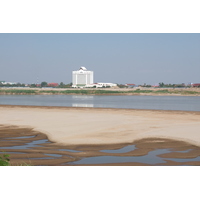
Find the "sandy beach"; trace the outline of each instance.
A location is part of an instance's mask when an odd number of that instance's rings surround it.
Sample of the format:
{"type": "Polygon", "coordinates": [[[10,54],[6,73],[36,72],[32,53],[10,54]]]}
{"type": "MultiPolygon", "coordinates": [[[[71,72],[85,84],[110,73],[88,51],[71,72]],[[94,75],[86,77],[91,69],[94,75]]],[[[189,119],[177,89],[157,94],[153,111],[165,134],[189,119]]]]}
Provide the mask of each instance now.
{"type": "Polygon", "coordinates": [[[56,107],[19,106],[11,106],[0,106],[0,125],[5,126],[15,126],[23,128],[29,128],[44,133],[50,141],[55,142],[59,145],[78,145],[95,144],[93,145],[102,144],[100,145],[113,144],[132,143],[135,141],[148,138],[155,138],[172,139],[189,143],[200,147],[200,112],[167,111],[147,110],[115,109],[91,108],[78,108],[56,107]]]}

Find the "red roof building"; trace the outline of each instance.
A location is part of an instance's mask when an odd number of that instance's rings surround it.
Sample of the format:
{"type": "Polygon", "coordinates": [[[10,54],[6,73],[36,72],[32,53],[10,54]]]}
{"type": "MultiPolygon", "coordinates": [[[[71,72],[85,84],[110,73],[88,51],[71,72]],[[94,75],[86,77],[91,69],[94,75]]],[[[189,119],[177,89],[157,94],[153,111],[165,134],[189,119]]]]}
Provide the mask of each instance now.
{"type": "Polygon", "coordinates": [[[194,83],[196,84],[192,84],[192,87],[200,87],[200,83],[194,83]]]}
{"type": "Polygon", "coordinates": [[[49,82],[48,87],[56,87],[60,85],[57,83],[50,83],[49,82]]]}

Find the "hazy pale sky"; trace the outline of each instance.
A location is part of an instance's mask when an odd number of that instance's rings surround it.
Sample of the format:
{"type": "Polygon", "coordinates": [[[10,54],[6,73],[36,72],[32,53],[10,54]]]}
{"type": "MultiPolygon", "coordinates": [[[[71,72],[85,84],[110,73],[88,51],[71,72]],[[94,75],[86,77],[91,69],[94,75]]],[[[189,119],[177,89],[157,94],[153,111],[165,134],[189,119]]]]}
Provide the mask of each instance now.
{"type": "Polygon", "coordinates": [[[70,83],[72,80],[72,71],[77,70],[83,65],[89,70],[94,71],[94,82],[132,83],[139,84],[155,84],[160,82],[169,83],[179,83],[200,82],[200,34],[196,33],[177,33],[167,34],[151,33],[152,34],[145,33],[141,34],[137,33],[99,33],[75,33],[56,33],[52,34],[48,33],[39,34],[13,33],[7,34],[2,32],[0,35],[0,81],[5,81],[27,83],[35,83],[44,81],[51,82],[59,82],[70,83]]]}

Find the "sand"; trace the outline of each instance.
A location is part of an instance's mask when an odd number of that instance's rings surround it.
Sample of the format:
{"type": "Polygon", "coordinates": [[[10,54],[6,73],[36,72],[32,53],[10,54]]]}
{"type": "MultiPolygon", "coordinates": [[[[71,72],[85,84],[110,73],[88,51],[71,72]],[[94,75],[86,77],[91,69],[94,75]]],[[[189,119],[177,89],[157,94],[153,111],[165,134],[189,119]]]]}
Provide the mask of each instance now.
{"type": "Polygon", "coordinates": [[[156,138],[174,139],[180,141],[188,142],[195,145],[200,146],[200,112],[172,111],[141,110],[123,109],[84,108],[51,107],[23,106],[0,106],[0,125],[8,126],[12,125],[24,128],[33,128],[33,130],[46,134],[49,140],[63,145],[108,144],[113,144],[132,143],[138,140],[148,138],[156,138]]]}

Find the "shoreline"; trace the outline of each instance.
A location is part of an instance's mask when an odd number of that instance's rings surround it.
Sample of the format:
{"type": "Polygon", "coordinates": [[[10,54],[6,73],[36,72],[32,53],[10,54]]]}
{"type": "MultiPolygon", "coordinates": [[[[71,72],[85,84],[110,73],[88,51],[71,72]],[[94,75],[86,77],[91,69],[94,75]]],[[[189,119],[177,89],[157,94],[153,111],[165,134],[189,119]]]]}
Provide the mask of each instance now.
{"type": "Polygon", "coordinates": [[[104,95],[110,95],[115,96],[117,95],[122,96],[120,95],[128,96],[136,96],[140,95],[145,96],[200,96],[200,88],[131,88],[103,88],[99,89],[95,88],[84,88],[80,89],[80,88],[76,89],[72,88],[14,88],[10,87],[12,88],[0,88],[0,95],[95,95],[99,96],[104,95]]]}
{"type": "Polygon", "coordinates": [[[190,94],[186,95],[178,94],[159,94],[151,93],[145,94],[147,93],[133,94],[128,93],[126,94],[122,93],[116,94],[110,94],[112,93],[108,94],[75,94],[77,93],[64,94],[60,93],[62,94],[47,93],[33,94],[19,93],[21,94],[0,94],[0,96],[3,95],[1,96],[5,95],[9,96],[18,95],[35,95],[33,96],[40,95],[70,95],[83,96],[87,95],[88,96],[174,96],[187,97],[191,97],[200,96],[200,94],[193,94],[195,95],[190,94]]]}
{"type": "Polygon", "coordinates": [[[54,109],[64,109],[83,110],[106,110],[117,110],[115,111],[119,110],[126,111],[128,110],[133,111],[142,111],[163,112],[176,113],[176,112],[180,114],[180,113],[185,114],[183,113],[188,113],[199,114],[200,116],[200,111],[194,111],[176,110],[169,110],[151,109],[144,109],[126,108],[110,108],[102,107],[104,108],[98,107],[79,107],[61,106],[44,106],[26,105],[16,105],[4,104],[0,104],[0,108],[2,107],[13,108],[17,107],[26,108],[33,108],[54,109]]]}
{"type": "Polygon", "coordinates": [[[104,108],[59,107],[39,106],[28,106],[0,105],[0,125],[26,127],[30,128],[43,133],[47,136],[49,140],[58,144],[71,145],[99,145],[131,143],[140,139],[157,138],[170,139],[187,142],[195,145],[200,146],[200,138],[199,134],[200,126],[200,111],[194,111],[148,110],[126,109],[104,108]]]}

